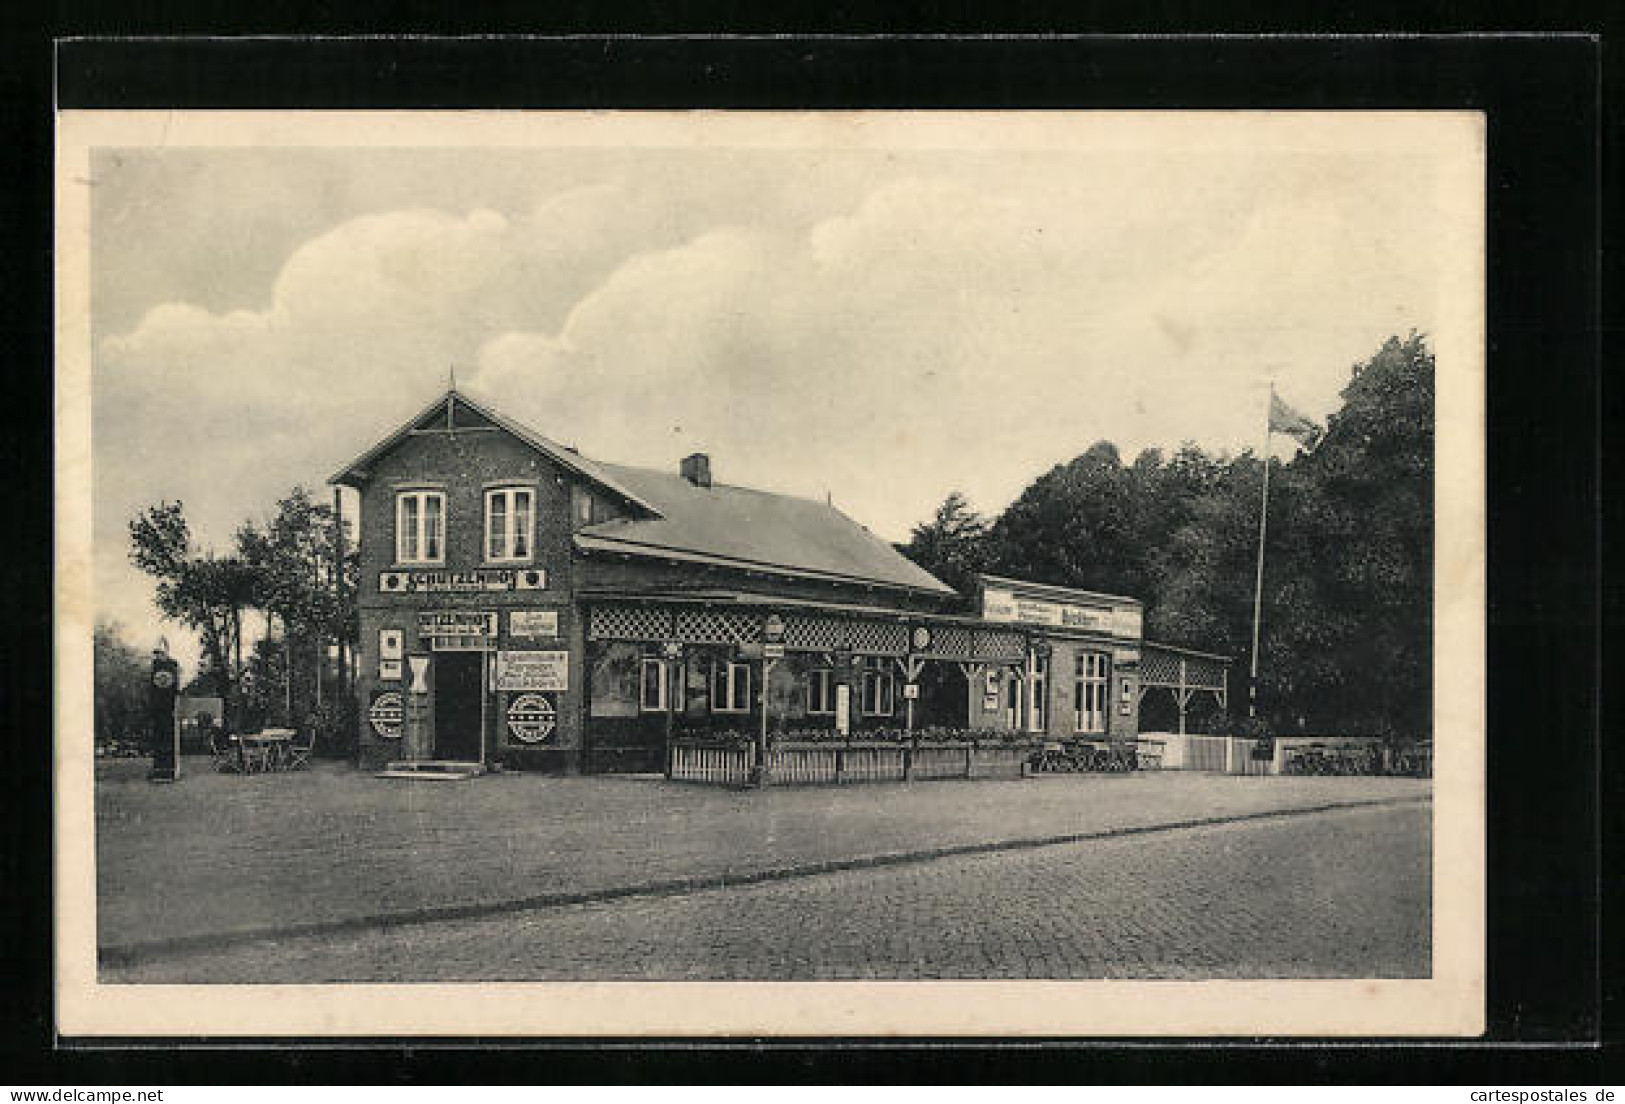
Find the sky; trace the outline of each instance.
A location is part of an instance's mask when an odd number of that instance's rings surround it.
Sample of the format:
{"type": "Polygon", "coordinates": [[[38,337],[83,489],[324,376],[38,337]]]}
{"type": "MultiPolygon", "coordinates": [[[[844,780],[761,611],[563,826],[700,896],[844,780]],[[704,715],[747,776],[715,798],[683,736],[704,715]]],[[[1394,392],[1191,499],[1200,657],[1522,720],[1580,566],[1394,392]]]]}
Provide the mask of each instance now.
{"type": "Polygon", "coordinates": [[[460,388],[588,456],[672,470],[684,454],[707,451],[718,481],[825,498],[887,540],[901,540],[953,489],[993,516],[1036,477],[1104,438],[1130,459],[1143,448],[1259,449],[1269,379],[1288,403],[1322,423],[1357,364],[1391,335],[1432,329],[1440,305],[1451,215],[1445,154],[1420,143],[1250,140],[1248,127],[1219,127],[1205,140],[1008,147],[635,144],[476,147],[104,146],[92,151],[90,254],[96,607],[143,647],[164,633],[184,658],[196,655],[184,629],[158,621],[149,580],[128,564],[128,520],[146,504],[180,498],[201,544],[225,551],[239,522],[264,516],[295,483],[328,497],[325,479],[441,393],[453,368],[460,388]]]}

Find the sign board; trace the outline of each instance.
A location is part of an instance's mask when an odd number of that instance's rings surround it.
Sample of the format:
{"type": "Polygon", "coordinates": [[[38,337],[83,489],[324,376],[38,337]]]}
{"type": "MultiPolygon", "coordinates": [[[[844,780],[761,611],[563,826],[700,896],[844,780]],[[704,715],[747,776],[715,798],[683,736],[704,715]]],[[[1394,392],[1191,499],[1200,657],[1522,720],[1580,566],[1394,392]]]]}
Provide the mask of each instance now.
{"type": "Polygon", "coordinates": [[[407,658],[412,674],[413,683],[411,687],[412,693],[421,695],[429,693],[426,679],[429,663],[429,657],[424,655],[413,655],[407,658]]]}
{"type": "Polygon", "coordinates": [[[1126,678],[1121,681],[1121,694],[1120,692],[1121,701],[1128,702],[1132,700],[1133,694],[1132,682],[1126,678]]]}
{"type": "Polygon", "coordinates": [[[683,653],[683,646],[681,642],[675,641],[666,641],[661,644],[661,653],[663,657],[670,659],[680,658],[683,653]]]}
{"type": "Polygon", "coordinates": [[[983,591],[983,619],[992,621],[1114,633],[1118,635],[1139,635],[1140,610],[1135,607],[1114,608],[1107,606],[1098,607],[1021,596],[1007,589],[988,588],[983,591]]]}
{"type": "Polygon", "coordinates": [[[479,569],[467,571],[428,570],[420,571],[384,571],[379,575],[379,594],[506,592],[518,590],[546,590],[546,573],[544,569],[521,569],[479,569]]]}
{"type": "Polygon", "coordinates": [[[424,611],[418,615],[419,635],[423,637],[466,637],[495,638],[498,634],[498,614],[494,611],[452,610],[424,611]]]}
{"type": "Polygon", "coordinates": [[[920,688],[918,683],[906,683],[903,688],[903,698],[906,700],[917,700],[920,695],[920,688]]]}
{"type": "Polygon", "coordinates": [[[568,668],[569,652],[561,650],[497,651],[496,683],[498,691],[543,691],[560,692],[568,689],[568,668]]]}
{"type": "Polygon", "coordinates": [[[920,625],[915,627],[911,630],[910,637],[911,649],[916,652],[923,652],[929,649],[933,640],[933,635],[931,630],[928,626],[920,625]]]}
{"type": "Polygon", "coordinates": [[[784,619],[776,613],[770,613],[764,621],[764,640],[768,643],[783,643],[786,627],[784,619]]]}
{"type": "Polygon", "coordinates": [[[765,659],[776,659],[783,658],[785,654],[785,647],[783,643],[765,643],[762,647],[762,654],[765,659]]]}
{"type": "Polygon", "coordinates": [[[1119,711],[1120,715],[1125,716],[1131,715],[1131,705],[1125,702],[1120,704],[1119,711]]]}
{"type": "Polygon", "coordinates": [[[401,692],[397,691],[387,691],[375,697],[368,711],[368,719],[374,731],[379,737],[387,739],[399,739],[402,734],[402,723],[404,712],[401,692]]]}
{"type": "Polygon", "coordinates": [[[559,631],[559,614],[557,610],[514,610],[509,613],[509,635],[519,637],[534,637],[557,638],[559,631]]]}
{"type": "Polygon", "coordinates": [[[530,745],[544,741],[556,730],[556,707],[548,695],[540,693],[524,693],[513,699],[507,708],[507,723],[510,734],[517,740],[530,745]]]}
{"type": "Polygon", "coordinates": [[[403,651],[404,631],[400,629],[380,629],[379,634],[379,655],[382,660],[399,660],[403,658],[403,651]]]}
{"type": "Polygon", "coordinates": [[[1143,634],[1143,612],[1139,607],[1124,606],[1113,608],[1111,631],[1114,636],[1139,640],[1143,634]]]}
{"type": "Polygon", "coordinates": [[[999,707],[999,698],[997,694],[986,694],[983,699],[983,710],[986,712],[996,712],[999,707]]]}
{"type": "Polygon", "coordinates": [[[835,727],[842,736],[850,734],[851,686],[845,682],[836,684],[835,703],[835,727]]]}
{"type": "Polygon", "coordinates": [[[379,665],[379,679],[387,681],[399,681],[403,676],[403,660],[398,659],[381,659],[379,665]]]}

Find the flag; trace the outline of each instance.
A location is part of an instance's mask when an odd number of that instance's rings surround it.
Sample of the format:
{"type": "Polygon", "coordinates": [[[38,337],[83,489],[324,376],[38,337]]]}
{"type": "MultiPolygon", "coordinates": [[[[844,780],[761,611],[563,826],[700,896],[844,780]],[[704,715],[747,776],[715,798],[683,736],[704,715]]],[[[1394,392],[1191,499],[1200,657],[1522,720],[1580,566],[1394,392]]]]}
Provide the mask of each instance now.
{"type": "Polygon", "coordinates": [[[1292,437],[1306,450],[1312,451],[1322,436],[1323,429],[1308,418],[1281,401],[1272,390],[1270,399],[1269,426],[1270,432],[1282,433],[1292,437]]]}

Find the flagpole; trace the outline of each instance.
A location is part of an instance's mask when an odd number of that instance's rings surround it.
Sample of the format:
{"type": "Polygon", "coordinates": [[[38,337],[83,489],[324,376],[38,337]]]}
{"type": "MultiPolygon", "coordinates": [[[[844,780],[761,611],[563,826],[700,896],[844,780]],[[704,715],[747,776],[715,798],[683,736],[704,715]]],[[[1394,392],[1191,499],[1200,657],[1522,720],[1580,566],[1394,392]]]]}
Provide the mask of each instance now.
{"type": "Polygon", "coordinates": [[[1249,718],[1257,718],[1257,691],[1259,672],[1259,650],[1263,572],[1269,491],[1270,455],[1274,397],[1273,380],[1271,380],[1266,411],[1266,432],[1263,456],[1264,469],[1263,473],[1253,612],[1252,641],[1248,703],[1249,718]]]}

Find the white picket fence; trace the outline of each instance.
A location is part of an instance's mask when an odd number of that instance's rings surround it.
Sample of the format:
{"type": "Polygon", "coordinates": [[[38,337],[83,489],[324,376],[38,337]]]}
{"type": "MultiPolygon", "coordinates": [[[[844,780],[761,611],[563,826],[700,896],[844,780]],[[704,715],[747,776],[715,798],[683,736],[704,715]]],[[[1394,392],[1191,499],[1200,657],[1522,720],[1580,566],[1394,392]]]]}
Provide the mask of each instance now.
{"type": "Polygon", "coordinates": [[[672,746],[670,777],[674,780],[740,786],[749,784],[755,764],[755,748],[750,746],[738,746],[679,743],[672,746]]]}

